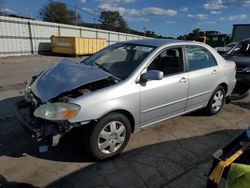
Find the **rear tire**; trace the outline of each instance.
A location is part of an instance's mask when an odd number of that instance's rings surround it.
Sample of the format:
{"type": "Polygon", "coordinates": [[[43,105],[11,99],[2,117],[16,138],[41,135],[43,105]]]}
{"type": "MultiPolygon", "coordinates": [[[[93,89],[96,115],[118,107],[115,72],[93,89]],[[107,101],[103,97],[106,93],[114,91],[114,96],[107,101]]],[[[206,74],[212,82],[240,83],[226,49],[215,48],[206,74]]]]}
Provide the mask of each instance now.
{"type": "Polygon", "coordinates": [[[220,111],[224,104],[225,98],[225,91],[223,87],[222,86],[218,86],[212,95],[205,110],[208,115],[214,115],[218,113],[220,111]]]}
{"type": "Polygon", "coordinates": [[[107,115],[98,120],[98,121],[95,126],[91,132],[89,139],[89,152],[95,159],[102,160],[116,155],[123,151],[125,147],[126,147],[130,137],[131,133],[131,126],[130,122],[127,117],[122,114],[113,112],[107,115]]]}

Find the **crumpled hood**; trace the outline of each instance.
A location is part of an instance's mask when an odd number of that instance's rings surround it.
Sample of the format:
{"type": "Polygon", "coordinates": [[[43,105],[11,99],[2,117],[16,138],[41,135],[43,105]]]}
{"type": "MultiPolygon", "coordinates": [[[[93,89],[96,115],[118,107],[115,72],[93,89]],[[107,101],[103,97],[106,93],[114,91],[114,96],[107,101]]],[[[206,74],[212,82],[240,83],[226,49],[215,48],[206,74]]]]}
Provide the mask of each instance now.
{"type": "Polygon", "coordinates": [[[42,102],[46,102],[51,99],[56,97],[64,92],[71,91],[71,90],[89,83],[101,80],[106,78],[111,75],[99,69],[82,64],[76,64],[74,61],[64,60],[41,73],[31,85],[31,90],[42,102]]]}

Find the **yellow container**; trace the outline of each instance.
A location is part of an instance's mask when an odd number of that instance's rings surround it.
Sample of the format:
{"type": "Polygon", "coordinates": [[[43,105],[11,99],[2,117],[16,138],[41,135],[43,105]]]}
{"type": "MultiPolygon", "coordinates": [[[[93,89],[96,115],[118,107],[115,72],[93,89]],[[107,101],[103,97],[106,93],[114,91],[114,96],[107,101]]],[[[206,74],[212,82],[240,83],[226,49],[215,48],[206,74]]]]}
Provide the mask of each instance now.
{"type": "Polygon", "coordinates": [[[106,39],[102,38],[96,38],[76,37],[68,37],[56,36],[52,36],[51,39],[51,49],[53,53],[57,53],[73,55],[77,56],[80,55],[86,55],[93,54],[102,49],[105,47],[106,47],[106,39]]]}

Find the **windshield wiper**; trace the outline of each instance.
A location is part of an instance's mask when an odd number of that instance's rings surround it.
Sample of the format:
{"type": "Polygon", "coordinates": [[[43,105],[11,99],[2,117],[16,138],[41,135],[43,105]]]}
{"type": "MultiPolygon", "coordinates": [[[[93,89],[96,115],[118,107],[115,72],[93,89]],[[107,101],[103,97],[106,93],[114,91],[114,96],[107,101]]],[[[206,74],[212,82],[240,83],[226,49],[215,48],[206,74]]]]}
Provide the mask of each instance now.
{"type": "Polygon", "coordinates": [[[112,73],[107,69],[101,65],[97,63],[94,62],[94,65],[100,68],[106,72],[107,72],[113,76],[119,79],[120,80],[122,79],[112,73]]]}

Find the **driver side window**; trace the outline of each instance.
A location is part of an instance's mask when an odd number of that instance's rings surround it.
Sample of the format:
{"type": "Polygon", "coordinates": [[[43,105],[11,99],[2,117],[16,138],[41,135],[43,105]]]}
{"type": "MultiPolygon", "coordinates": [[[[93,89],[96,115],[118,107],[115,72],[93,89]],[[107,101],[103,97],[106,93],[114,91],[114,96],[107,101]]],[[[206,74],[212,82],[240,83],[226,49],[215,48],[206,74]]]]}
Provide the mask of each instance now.
{"type": "Polygon", "coordinates": [[[153,61],[150,65],[149,65],[147,70],[158,70],[163,72],[165,77],[166,76],[176,74],[177,74],[183,71],[183,60],[182,49],[180,46],[179,48],[175,48],[167,49],[161,52],[153,61]]]}

